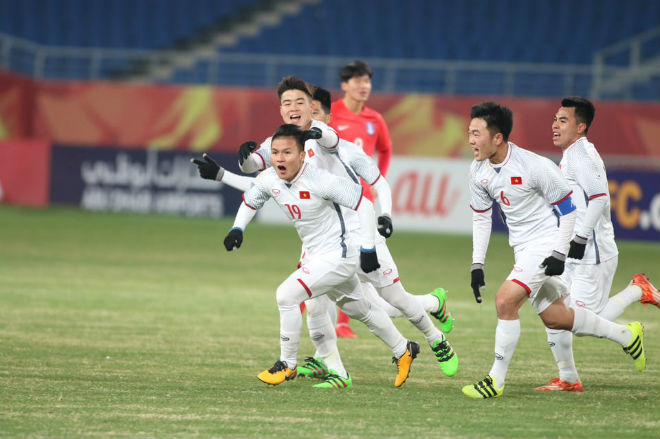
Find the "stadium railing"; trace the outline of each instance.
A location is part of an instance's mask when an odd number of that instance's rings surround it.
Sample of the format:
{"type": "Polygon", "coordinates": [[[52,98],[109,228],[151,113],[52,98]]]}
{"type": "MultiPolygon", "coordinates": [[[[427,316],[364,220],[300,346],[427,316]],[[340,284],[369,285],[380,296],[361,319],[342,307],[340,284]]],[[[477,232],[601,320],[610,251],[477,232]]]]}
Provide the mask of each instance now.
{"type": "MultiPolygon", "coordinates": [[[[191,63],[189,55],[184,51],[171,50],[163,51],[42,46],[29,41],[0,33],[0,68],[37,79],[72,80],[118,80],[141,82],[259,87],[274,87],[284,75],[295,74],[320,85],[338,84],[338,70],[351,59],[341,57],[222,53],[209,54],[206,60],[191,63]]],[[[524,63],[364,58],[374,70],[374,92],[431,93],[454,95],[485,95],[539,97],[555,97],[565,95],[591,96],[596,67],[589,65],[546,64],[524,63]]],[[[627,67],[604,65],[598,67],[600,75],[614,76],[627,67]]],[[[635,100],[658,100],[655,96],[635,97],[635,100]]]]}

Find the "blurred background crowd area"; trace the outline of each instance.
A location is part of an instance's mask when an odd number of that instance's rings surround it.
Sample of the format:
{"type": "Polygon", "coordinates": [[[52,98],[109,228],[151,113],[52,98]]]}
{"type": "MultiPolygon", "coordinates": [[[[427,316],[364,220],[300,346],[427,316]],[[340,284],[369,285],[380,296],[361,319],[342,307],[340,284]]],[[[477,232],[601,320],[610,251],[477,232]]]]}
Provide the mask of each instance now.
{"type": "Polygon", "coordinates": [[[571,94],[603,99],[657,101],[660,94],[659,62],[660,50],[660,2],[653,0],[596,0],[543,2],[530,0],[413,0],[406,2],[391,0],[0,0],[0,65],[5,69],[38,78],[53,79],[146,81],[173,84],[204,84],[251,87],[272,87],[284,76],[293,72],[311,82],[335,88],[338,84],[337,71],[347,60],[364,59],[374,70],[374,92],[550,97],[571,94]]]}

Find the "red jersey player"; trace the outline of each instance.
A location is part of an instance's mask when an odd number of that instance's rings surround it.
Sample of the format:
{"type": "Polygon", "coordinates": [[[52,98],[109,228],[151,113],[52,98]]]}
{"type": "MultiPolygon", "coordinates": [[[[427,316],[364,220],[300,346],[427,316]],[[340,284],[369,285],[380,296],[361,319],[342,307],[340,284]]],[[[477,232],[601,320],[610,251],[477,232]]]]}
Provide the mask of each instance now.
{"type": "MultiPolygon", "coordinates": [[[[388,169],[392,153],[392,144],[386,124],[381,114],[365,105],[370,95],[372,86],[371,82],[372,72],[368,64],[361,61],[354,61],[344,66],[340,71],[341,87],[344,94],[343,98],[333,102],[331,109],[332,119],[329,125],[335,129],[339,137],[356,144],[364,150],[367,155],[371,157],[377,153],[378,165],[381,175],[385,177],[388,169]]],[[[349,318],[340,311],[338,317],[336,330],[338,336],[352,338],[356,336],[348,325],[349,318]]],[[[361,180],[364,195],[371,201],[375,202],[370,185],[361,180]]]]}
{"type": "MultiPolygon", "coordinates": [[[[366,154],[370,157],[377,153],[378,168],[383,176],[387,175],[392,153],[392,143],[387,126],[381,114],[365,105],[370,95],[372,86],[371,82],[372,72],[369,66],[361,61],[355,61],[341,68],[340,74],[342,90],[344,94],[343,98],[333,102],[331,110],[332,114],[332,120],[329,125],[336,130],[339,137],[354,143],[363,148],[366,154]]],[[[373,201],[370,192],[370,187],[363,182],[366,196],[373,201]]]]}

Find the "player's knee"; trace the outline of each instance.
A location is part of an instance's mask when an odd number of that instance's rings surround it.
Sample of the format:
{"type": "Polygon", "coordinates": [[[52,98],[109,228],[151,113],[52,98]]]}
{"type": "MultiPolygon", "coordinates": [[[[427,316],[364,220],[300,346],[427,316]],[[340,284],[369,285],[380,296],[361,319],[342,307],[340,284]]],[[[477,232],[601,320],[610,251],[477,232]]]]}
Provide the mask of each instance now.
{"type": "Polygon", "coordinates": [[[369,312],[370,306],[367,301],[361,300],[348,299],[344,299],[336,303],[345,314],[351,318],[364,322],[369,312]]]}
{"type": "Polygon", "coordinates": [[[300,296],[297,291],[289,285],[288,286],[286,281],[277,288],[276,295],[276,301],[279,308],[283,307],[298,306],[305,298],[300,296]]]}
{"type": "Polygon", "coordinates": [[[327,314],[327,301],[319,300],[321,298],[314,298],[306,301],[307,310],[310,317],[322,316],[327,314]]]}

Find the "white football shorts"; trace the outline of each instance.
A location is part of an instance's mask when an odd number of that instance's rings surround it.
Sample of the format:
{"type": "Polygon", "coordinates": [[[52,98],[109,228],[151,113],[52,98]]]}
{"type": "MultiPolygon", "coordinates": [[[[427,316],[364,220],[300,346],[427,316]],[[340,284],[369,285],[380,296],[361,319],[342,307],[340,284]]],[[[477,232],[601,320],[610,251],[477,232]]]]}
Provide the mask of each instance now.
{"type": "Polygon", "coordinates": [[[584,264],[572,262],[566,264],[566,268],[561,277],[563,282],[568,286],[570,293],[570,305],[582,307],[588,309],[597,314],[601,312],[607,304],[609,297],[613,280],[618,263],[618,254],[612,258],[599,264],[584,264]]]}
{"type": "Polygon", "coordinates": [[[367,274],[358,267],[358,276],[362,282],[368,283],[372,284],[375,288],[382,288],[393,284],[399,280],[399,276],[398,269],[390,253],[385,241],[377,242],[376,247],[377,258],[381,268],[367,274]]]}
{"type": "Polygon", "coordinates": [[[539,314],[558,299],[569,294],[568,288],[558,276],[547,276],[544,268],[539,267],[544,259],[550,256],[553,250],[554,241],[546,239],[542,240],[537,240],[527,244],[524,248],[518,248],[514,249],[514,254],[515,260],[513,269],[507,279],[520,285],[527,291],[529,300],[536,313],[539,314]]]}
{"type": "Polygon", "coordinates": [[[336,252],[325,255],[309,256],[305,255],[301,262],[301,266],[287,278],[284,283],[291,285],[296,285],[303,288],[306,294],[305,300],[309,298],[327,294],[331,300],[336,301],[346,297],[358,299],[362,296],[358,278],[356,274],[358,266],[358,256],[354,255],[344,258],[338,258],[336,252]]]}

